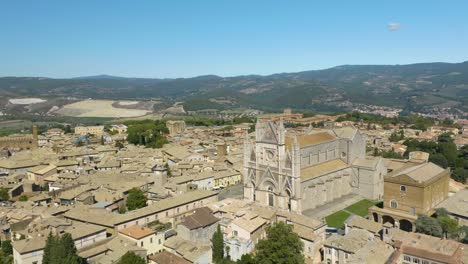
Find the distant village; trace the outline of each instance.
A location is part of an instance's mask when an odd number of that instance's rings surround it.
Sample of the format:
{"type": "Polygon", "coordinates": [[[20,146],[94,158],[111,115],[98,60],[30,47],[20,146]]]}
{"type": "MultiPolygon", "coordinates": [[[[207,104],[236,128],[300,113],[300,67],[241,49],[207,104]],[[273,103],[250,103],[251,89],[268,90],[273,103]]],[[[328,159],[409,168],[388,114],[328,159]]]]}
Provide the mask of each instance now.
{"type": "MultiPolygon", "coordinates": [[[[254,123],[244,123],[225,126],[193,126],[182,120],[166,120],[167,131],[157,135],[168,140],[158,149],[128,142],[132,124],[120,124],[70,127],[70,131],[53,127],[40,134],[35,124],[30,133],[0,137],[0,241],[11,241],[13,264],[42,264],[48,235],[70,233],[80,257],[90,264],[117,264],[127,252],[132,252],[152,264],[213,263],[213,236],[220,227],[226,254],[234,262],[246,255],[255,253],[257,243],[267,237],[267,227],[279,222],[286,223],[301,240],[306,263],[347,264],[376,263],[428,264],[441,263],[468,263],[468,193],[466,181],[454,180],[450,166],[435,161],[431,155],[438,155],[404,144],[406,140],[417,143],[437,144],[445,137],[456,145],[455,153],[463,152],[468,144],[468,120],[457,120],[457,126],[433,125],[424,130],[396,124],[343,120],[344,115],[316,115],[308,117],[286,108],[283,113],[258,115],[254,123]],[[456,225],[455,229],[440,225],[441,234],[424,229],[423,221],[456,225]]],[[[389,117],[398,117],[399,109],[367,109],[361,109],[389,117]]],[[[144,134],[140,141],[157,136],[144,134]]]]}

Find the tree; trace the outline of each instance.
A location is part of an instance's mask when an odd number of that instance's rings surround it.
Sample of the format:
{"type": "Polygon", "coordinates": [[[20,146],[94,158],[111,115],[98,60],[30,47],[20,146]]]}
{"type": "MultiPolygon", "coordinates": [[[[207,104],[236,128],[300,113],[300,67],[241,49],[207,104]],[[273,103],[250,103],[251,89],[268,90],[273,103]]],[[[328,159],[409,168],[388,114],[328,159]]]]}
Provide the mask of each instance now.
{"type": "Polygon", "coordinates": [[[2,200],[3,201],[8,201],[10,197],[9,196],[8,190],[2,187],[0,187],[0,197],[2,200]]]}
{"type": "Polygon", "coordinates": [[[126,203],[127,208],[131,211],[136,209],[141,208],[146,206],[147,198],[143,192],[143,191],[137,188],[133,188],[129,191],[126,203]]]}
{"type": "Polygon", "coordinates": [[[448,166],[448,162],[444,155],[443,155],[439,153],[435,153],[437,154],[430,155],[429,160],[430,161],[437,165],[442,166],[440,167],[447,168],[448,166]]]}
{"type": "Polygon", "coordinates": [[[144,145],[148,147],[157,148],[161,148],[164,144],[168,143],[167,138],[163,134],[168,132],[165,121],[159,120],[131,120],[124,123],[128,126],[127,133],[128,133],[127,140],[130,143],[137,145],[144,145]]]}
{"type": "Polygon", "coordinates": [[[214,233],[212,237],[212,261],[215,263],[219,263],[223,260],[224,256],[224,243],[223,234],[221,230],[220,225],[218,225],[217,229],[214,233]]]}
{"type": "Polygon", "coordinates": [[[376,157],[379,155],[379,151],[377,147],[375,147],[373,151],[373,156],[376,157]]]}
{"type": "Polygon", "coordinates": [[[42,262],[44,264],[81,264],[85,261],[77,255],[77,250],[74,243],[73,239],[69,233],[64,233],[62,236],[49,233],[44,250],[42,262]]]}
{"type": "Polygon", "coordinates": [[[451,237],[455,235],[456,235],[458,228],[458,222],[455,220],[447,216],[438,216],[437,219],[441,227],[443,232],[446,237],[451,237]]]}
{"type": "Polygon", "coordinates": [[[436,208],[435,211],[436,217],[440,217],[441,216],[445,217],[448,216],[449,212],[444,208],[436,208]]]}
{"type": "Polygon", "coordinates": [[[66,125],[64,131],[65,134],[69,134],[72,133],[71,126],[70,125],[66,125]]]}
{"type": "Polygon", "coordinates": [[[468,176],[468,169],[462,168],[457,168],[453,171],[452,178],[457,181],[465,184],[467,182],[468,176]]]}
{"type": "Polygon", "coordinates": [[[28,196],[24,195],[21,195],[18,200],[23,202],[28,201],[28,196]]]}
{"type": "Polygon", "coordinates": [[[12,255],[13,253],[12,244],[11,246],[11,241],[9,240],[4,240],[6,241],[2,241],[1,246],[2,252],[6,254],[7,255],[12,255]]]}
{"type": "Polygon", "coordinates": [[[172,173],[169,165],[168,164],[167,162],[164,166],[165,166],[167,176],[170,177],[172,176],[172,173]]]}
{"type": "Polygon", "coordinates": [[[52,232],[49,232],[49,234],[47,238],[46,243],[44,250],[42,261],[43,264],[47,264],[51,263],[52,250],[56,245],[56,239],[54,235],[52,235],[52,232]]]}
{"type": "Polygon", "coordinates": [[[437,219],[430,217],[422,215],[420,216],[419,216],[415,222],[416,228],[416,232],[422,233],[438,237],[442,237],[443,232],[442,228],[437,220],[437,219]]]}
{"type": "Polygon", "coordinates": [[[125,148],[124,147],[124,146],[122,142],[120,141],[116,141],[115,143],[115,147],[119,149],[125,148]]]}
{"type": "Polygon", "coordinates": [[[244,254],[236,263],[237,264],[255,264],[255,259],[251,256],[253,255],[248,254],[244,254]]]}
{"type": "Polygon", "coordinates": [[[146,264],[146,260],[137,255],[133,252],[128,252],[124,254],[118,263],[119,264],[146,264]]]}
{"type": "Polygon", "coordinates": [[[460,226],[457,232],[458,233],[458,237],[459,241],[463,243],[468,244],[468,226],[460,226]]]}
{"type": "Polygon", "coordinates": [[[300,239],[299,236],[292,231],[292,226],[283,222],[279,222],[268,227],[266,231],[268,237],[259,241],[256,247],[257,253],[255,257],[255,263],[274,263],[281,264],[286,263],[291,264],[304,263],[304,257],[302,253],[303,248],[303,244],[300,239]]]}

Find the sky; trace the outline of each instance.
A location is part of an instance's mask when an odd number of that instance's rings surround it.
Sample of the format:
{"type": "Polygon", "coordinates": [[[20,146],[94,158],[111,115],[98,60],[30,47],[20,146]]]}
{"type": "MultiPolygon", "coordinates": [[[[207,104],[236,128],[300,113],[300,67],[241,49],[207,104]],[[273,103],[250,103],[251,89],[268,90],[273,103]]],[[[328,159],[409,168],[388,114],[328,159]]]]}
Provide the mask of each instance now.
{"type": "Polygon", "coordinates": [[[167,78],[188,77],[212,74],[223,76],[231,76],[253,74],[266,74],[322,69],[345,64],[404,64],[424,62],[460,62],[468,60],[468,0],[441,1],[437,0],[348,1],[276,0],[127,0],[79,0],[73,1],[53,0],[1,0],[0,5],[0,76],[38,76],[60,78],[105,74],[130,77],[167,78]]]}

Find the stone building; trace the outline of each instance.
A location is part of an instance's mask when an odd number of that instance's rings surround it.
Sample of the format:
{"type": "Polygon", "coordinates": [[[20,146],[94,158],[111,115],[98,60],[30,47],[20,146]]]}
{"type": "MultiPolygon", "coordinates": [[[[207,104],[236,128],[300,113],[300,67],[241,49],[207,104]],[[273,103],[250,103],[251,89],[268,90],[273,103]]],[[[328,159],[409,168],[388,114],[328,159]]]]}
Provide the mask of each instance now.
{"type": "Polygon", "coordinates": [[[170,135],[172,136],[185,131],[186,126],[185,121],[181,120],[170,120],[166,122],[166,125],[169,130],[170,135]]]}
{"type": "Polygon", "coordinates": [[[390,172],[385,176],[384,189],[385,194],[384,198],[383,209],[375,206],[368,209],[374,220],[374,221],[400,228],[406,231],[414,231],[415,227],[414,223],[418,215],[432,215],[435,208],[448,197],[450,174],[450,169],[444,169],[433,163],[422,161],[409,161],[405,160],[399,161],[392,160],[387,162],[388,166],[390,172]]]}
{"type": "Polygon", "coordinates": [[[76,127],[75,128],[75,134],[79,136],[83,136],[87,134],[98,136],[100,137],[101,136],[104,134],[104,126],[78,126],[76,127]]]}
{"type": "Polygon", "coordinates": [[[2,137],[0,137],[0,149],[4,148],[15,149],[36,149],[38,146],[38,129],[36,125],[32,126],[32,134],[27,135],[29,134],[22,135],[24,134],[13,135],[2,137]]]}
{"type": "Polygon", "coordinates": [[[203,207],[194,210],[192,214],[187,215],[183,220],[177,227],[177,232],[180,237],[186,240],[192,241],[196,243],[210,243],[212,237],[216,230],[218,225],[219,219],[213,216],[211,209],[207,207],[203,207]]]}
{"type": "Polygon", "coordinates": [[[281,119],[278,123],[258,121],[256,125],[255,139],[251,140],[246,134],[244,145],[244,198],[250,201],[258,202],[259,204],[300,213],[326,204],[345,195],[356,194],[369,199],[377,200],[383,198],[383,177],[387,171],[381,158],[371,158],[365,156],[365,149],[366,139],[358,130],[352,127],[319,130],[296,134],[287,131],[281,119]]]}

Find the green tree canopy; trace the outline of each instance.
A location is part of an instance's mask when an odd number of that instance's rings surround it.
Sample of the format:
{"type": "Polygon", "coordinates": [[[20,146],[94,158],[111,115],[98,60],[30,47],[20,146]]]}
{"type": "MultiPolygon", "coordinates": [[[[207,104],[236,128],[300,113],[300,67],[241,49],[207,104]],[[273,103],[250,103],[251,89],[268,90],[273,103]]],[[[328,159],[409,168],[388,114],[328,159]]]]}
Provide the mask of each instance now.
{"type": "Polygon", "coordinates": [[[127,198],[126,205],[129,211],[130,210],[131,211],[136,209],[141,208],[146,206],[147,198],[143,192],[143,191],[137,188],[132,188],[129,192],[127,198]]]}
{"type": "Polygon", "coordinates": [[[457,234],[458,228],[458,222],[455,220],[447,216],[438,216],[437,219],[442,229],[442,230],[446,237],[452,237],[457,234]]]}
{"type": "Polygon", "coordinates": [[[418,218],[415,222],[417,232],[426,234],[438,237],[442,237],[443,230],[442,229],[437,219],[430,217],[422,215],[418,217],[418,218]]]}
{"type": "Polygon", "coordinates": [[[77,250],[74,243],[73,239],[69,233],[64,233],[62,236],[49,233],[44,250],[42,262],[44,264],[80,264],[85,263],[83,259],[77,255],[77,250]]]}
{"type": "Polygon", "coordinates": [[[128,252],[124,254],[118,263],[119,264],[146,264],[146,260],[137,255],[133,252],[128,252]]]}
{"type": "Polygon", "coordinates": [[[267,228],[267,238],[259,241],[256,247],[257,252],[255,257],[256,263],[261,263],[268,264],[272,263],[279,264],[297,264],[304,263],[304,257],[302,253],[303,248],[303,244],[298,235],[292,231],[292,226],[283,222],[279,222],[268,227],[267,228]]]}
{"type": "Polygon", "coordinates": [[[12,244],[11,246],[11,241],[9,240],[4,240],[6,241],[2,241],[1,246],[2,252],[7,255],[12,255],[13,253],[12,244]]]}
{"type": "Polygon", "coordinates": [[[437,208],[435,209],[435,213],[437,217],[444,216],[448,216],[449,212],[444,208],[443,207],[441,208],[437,208]]]}
{"type": "Polygon", "coordinates": [[[2,187],[0,187],[0,197],[2,200],[3,201],[8,201],[10,197],[9,196],[8,190],[2,187]]]}
{"type": "Polygon", "coordinates": [[[128,133],[127,140],[130,143],[137,145],[143,145],[149,147],[156,148],[160,148],[168,142],[164,134],[169,132],[167,127],[165,121],[159,120],[154,121],[152,120],[133,120],[124,122],[128,126],[127,133],[128,133]]]}
{"type": "Polygon", "coordinates": [[[436,153],[429,156],[429,161],[433,162],[435,164],[439,165],[440,167],[447,168],[448,166],[449,165],[447,160],[444,155],[440,153],[436,153]]]}

